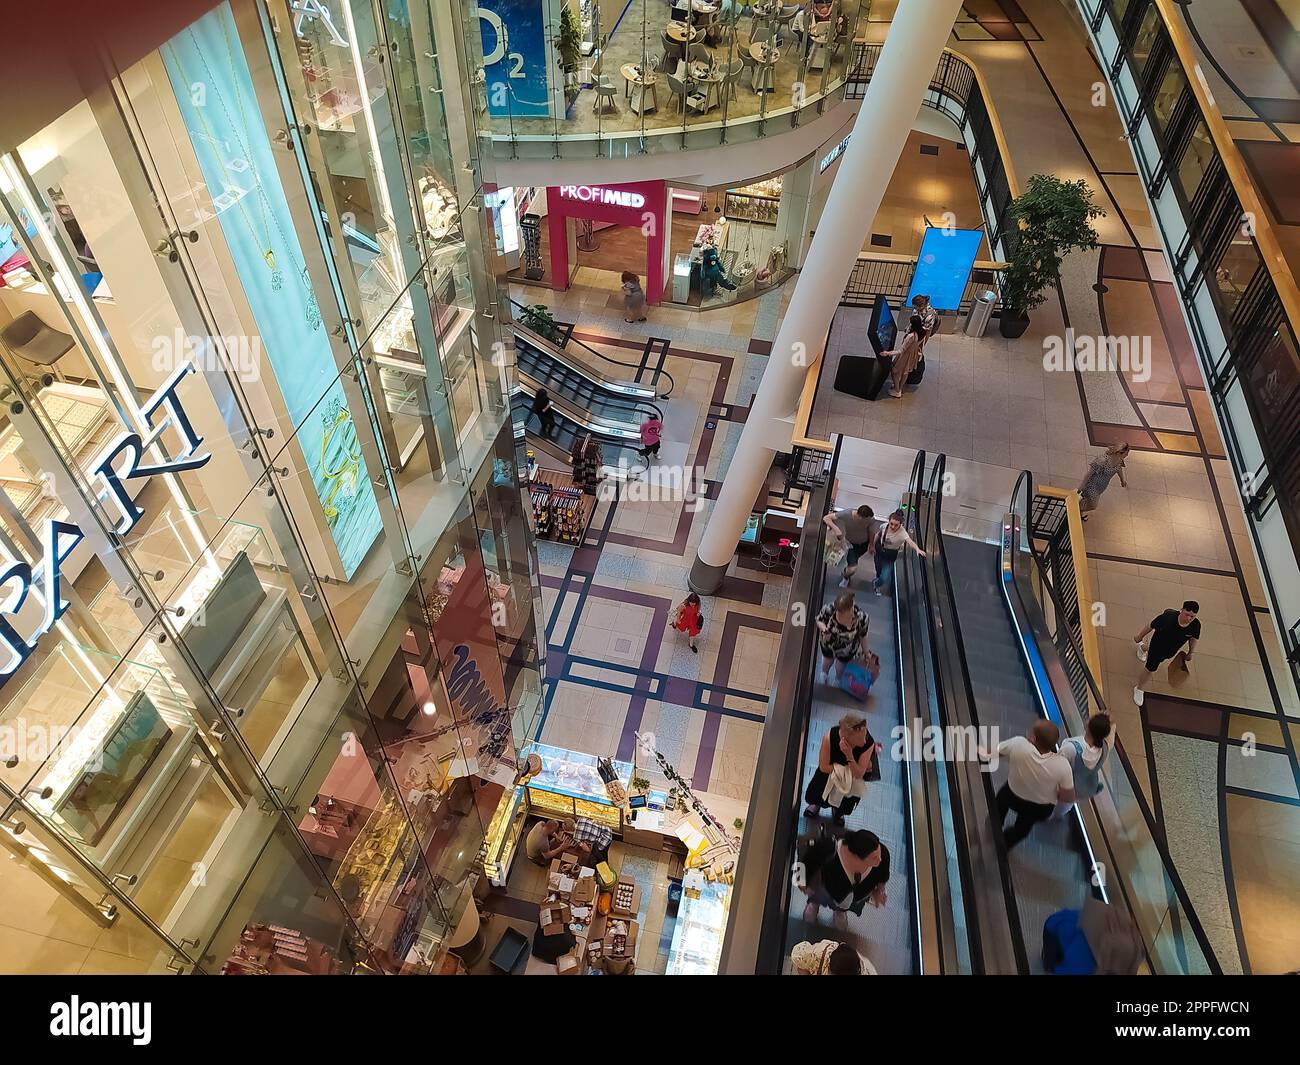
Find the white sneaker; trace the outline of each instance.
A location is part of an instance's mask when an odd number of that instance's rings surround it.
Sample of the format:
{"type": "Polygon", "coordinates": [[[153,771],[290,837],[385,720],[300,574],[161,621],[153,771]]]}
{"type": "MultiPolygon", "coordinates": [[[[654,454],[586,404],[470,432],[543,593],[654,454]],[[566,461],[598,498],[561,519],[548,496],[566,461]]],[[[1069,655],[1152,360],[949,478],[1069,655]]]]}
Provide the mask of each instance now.
{"type": "Polygon", "coordinates": [[[1139,706],[1143,706],[1145,693],[1142,689],[1135,686],[1133,690],[1133,696],[1135,704],[1139,706]]]}

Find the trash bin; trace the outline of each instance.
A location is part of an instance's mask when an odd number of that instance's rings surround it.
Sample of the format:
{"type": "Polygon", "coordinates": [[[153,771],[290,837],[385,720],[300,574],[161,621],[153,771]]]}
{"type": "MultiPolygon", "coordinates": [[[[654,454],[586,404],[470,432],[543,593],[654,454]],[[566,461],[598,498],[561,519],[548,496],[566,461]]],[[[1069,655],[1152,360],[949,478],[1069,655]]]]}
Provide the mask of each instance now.
{"type": "Polygon", "coordinates": [[[967,317],[964,327],[965,335],[973,337],[981,337],[985,334],[996,298],[996,293],[990,289],[976,296],[967,317]]]}

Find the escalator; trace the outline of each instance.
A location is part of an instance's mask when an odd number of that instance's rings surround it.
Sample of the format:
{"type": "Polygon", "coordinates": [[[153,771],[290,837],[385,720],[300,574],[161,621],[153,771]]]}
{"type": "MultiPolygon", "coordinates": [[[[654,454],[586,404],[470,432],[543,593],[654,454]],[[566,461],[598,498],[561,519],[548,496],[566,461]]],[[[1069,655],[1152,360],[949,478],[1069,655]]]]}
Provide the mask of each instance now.
{"type": "Polygon", "coordinates": [[[651,413],[663,418],[660,402],[671,392],[673,380],[664,370],[648,371],[649,383],[643,384],[633,379],[641,367],[609,358],[573,338],[571,328],[561,328],[556,335],[562,346],[518,321],[513,325],[519,385],[511,398],[516,440],[525,438],[568,456],[579,436],[590,434],[603,445],[608,463],[618,464],[619,453],[640,448],[639,426],[651,413]],[[534,396],[543,387],[551,398],[557,425],[553,436],[543,438],[537,417],[530,412],[534,396]],[[610,376],[600,367],[605,364],[627,373],[627,379],[610,376]]]}
{"type": "MultiPolygon", "coordinates": [[[[1005,739],[1026,734],[1040,716],[1020,644],[1002,591],[1000,546],[945,532],[943,542],[963,636],[979,725],[1005,739]]],[[[1044,921],[1059,908],[1081,908],[1087,896],[1092,867],[1075,817],[1041,823],[1007,856],[1022,935],[1027,944],[1039,940],[1044,921]]],[[[1041,964],[1036,952],[1028,952],[1031,971],[1039,971],[1041,964]]]]}
{"type": "MultiPolygon", "coordinates": [[[[976,896],[971,905],[984,931],[982,949],[989,971],[1043,972],[1041,953],[1044,921],[1057,910],[1081,908],[1090,896],[1127,913],[1141,946],[1141,971],[1157,974],[1219,973],[1220,968],[1123,749],[1122,734],[1102,770],[1103,792],[1074,804],[1063,818],[1038,824],[1010,853],[1004,846],[991,773],[967,770],[958,774],[954,802],[962,807],[976,896]]],[[[1045,567],[1034,546],[1029,519],[1034,494],[1032,474],[1021,472],[1004,513],[991,521],[969,518],[976,506],[957,500],[952,518],[945,518],[941,485],[946,458],[940,455],[922,504],[929,524],[929,604],[939,622],[934,635],[943,646],[936,660],[939,679],[966,689],[969,698],[947,700],[945,725],[981,731],[983,746],[1027,732],[1040,718],[1055,722],[1062,738],[1081,735],[1088,717],[1107,709],[1053,587],[1044,579],[1045,567]]],[[[979,476],[962,476],[957,483],[978,482],[979,476]]]]}

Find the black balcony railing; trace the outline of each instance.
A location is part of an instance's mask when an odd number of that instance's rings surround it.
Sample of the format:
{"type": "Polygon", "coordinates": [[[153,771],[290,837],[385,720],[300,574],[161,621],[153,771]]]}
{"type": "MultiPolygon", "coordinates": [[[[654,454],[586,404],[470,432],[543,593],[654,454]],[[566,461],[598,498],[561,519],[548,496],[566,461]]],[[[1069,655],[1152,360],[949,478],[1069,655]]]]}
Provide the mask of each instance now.
{"type": "MultiPolygon", "coordinates": [[[[994,257],[1006,259],[1013,250],[1018,237],[1018,227],[1008,216],[1008,209],[1018,190],[1014,189],[999,147],[994,119],[988,108],[974,70],[964,58],[949,50],[942,54],[922,103],[954,121],[965,138],[971,157],[973,172],[985,222],[989,248],[994,257]]],[[[883,45],[859,43],[854,45],[853,61],[848,73],[846,99],[863,99],[883,45]]]]}

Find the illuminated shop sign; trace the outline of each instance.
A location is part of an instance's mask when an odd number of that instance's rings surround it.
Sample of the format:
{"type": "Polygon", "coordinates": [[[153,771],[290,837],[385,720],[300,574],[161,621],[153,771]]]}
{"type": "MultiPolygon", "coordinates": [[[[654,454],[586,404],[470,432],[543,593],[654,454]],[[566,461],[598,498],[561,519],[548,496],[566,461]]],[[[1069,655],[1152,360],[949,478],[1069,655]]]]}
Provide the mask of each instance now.
{"type": "MultiPolygon", "coordinates": [[[[198,451],[204,439],[197,435],[175,391],[183,377],[195,372],[195,366],[187,361],[143,405],[140,415],[151,430],[146,437],[128,428],[109,442],[85,471],[91,482],[101,481],[103,486],[96,497],[105,508],[121,512],[113,529],[120,537],[130,532],[144,515],[123,482],[199,468],[209,461],[212,453],[198,451]],[[179,454],[161,463],[144,463],[144,454],[157,443],[167,427],[176,429],[185,445],[179,454]],[[155,426],[154,418],[160,408],[164,414],[155,426]]],[[[5,661],[0,664],[0,686],[27,660],[40,638],[54,626],[71,605],[62,597],[60,567],[85,536],[78,524],[47,518],[42,535],[44,558],[37,568],[25,561],[12,561],[0,576],[0,653],[5,653],[5,661]],[[30,639],[22,638],[9,619],[22,609],[34,584],[45,601],[44,614],[30,639]]]]}
{"type": "Polygon", "coordinates": [[[642,194],[621,189],[603,186],[566,185],[558,187],[561,198],[584,202],[631,208],[642,208],[645,204],[645,198],[642,194]]]}
{"type": "Polygon", "coordinates": [[[822,173],[840,157],[846,150],[851,137],[851,133],[846,136],[820,160],[818,168],[818,174],[822,173]]]}

